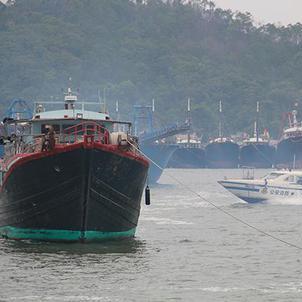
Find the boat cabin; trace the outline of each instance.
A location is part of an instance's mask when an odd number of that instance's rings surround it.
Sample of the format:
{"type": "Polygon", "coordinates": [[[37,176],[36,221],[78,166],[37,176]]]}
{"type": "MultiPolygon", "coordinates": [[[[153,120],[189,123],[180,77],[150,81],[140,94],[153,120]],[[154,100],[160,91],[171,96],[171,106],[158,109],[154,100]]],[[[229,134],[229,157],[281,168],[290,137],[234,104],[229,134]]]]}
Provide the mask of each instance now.
{"type": "Polygon", "coordinates": [[[286,183],[302,185],[302,171],[273,171],[262,178],[269,181],[278,182],[286,182],[286,183]]]}
{"type": "Polygon", "coordinates": [[[113,121],[105,110],[98,111],[87,110],[87,107],[94,105],[100,108],[101,103],[89,102],[75,103],[77,99],[76,95],[71,94],[70,88],[65,98],[64,108],[62,102],[43,102],[35,103],[35,111],[31,119],[18,120],[14,119],[7,119],[2,126],[2,142],[5,146],[4,157],[10,157],[15,154],[20,153],[36,152],[39,150],[50,150],[57,144],[67,144],[86,141],[86,139],[104,144],[111,144],[118,145],[123,141],[125,145],[131,132],[131,123],[127,122],[113,121]],[[45,110],[48,105],[52,109],[45,110]],[[58,111],[55,107],[60,106],[58,111]],[[44,148],[45,144],[49,146],[44,148]]]}

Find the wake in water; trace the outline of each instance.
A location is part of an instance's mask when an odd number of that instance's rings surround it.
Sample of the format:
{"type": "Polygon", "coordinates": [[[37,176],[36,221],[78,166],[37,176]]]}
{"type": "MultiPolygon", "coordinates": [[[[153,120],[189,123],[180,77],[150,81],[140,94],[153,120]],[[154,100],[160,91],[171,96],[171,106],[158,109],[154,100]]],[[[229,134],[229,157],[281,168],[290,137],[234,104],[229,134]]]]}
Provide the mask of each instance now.
{"type": "Polygon", "coordinates": [[[271,205],[301,205],[302,207],[302,198],[298,198],[299,197],[295,198],[290,198],[286,199],[284,198],[268,200],[264,202],[263,203],[271,205]]]}

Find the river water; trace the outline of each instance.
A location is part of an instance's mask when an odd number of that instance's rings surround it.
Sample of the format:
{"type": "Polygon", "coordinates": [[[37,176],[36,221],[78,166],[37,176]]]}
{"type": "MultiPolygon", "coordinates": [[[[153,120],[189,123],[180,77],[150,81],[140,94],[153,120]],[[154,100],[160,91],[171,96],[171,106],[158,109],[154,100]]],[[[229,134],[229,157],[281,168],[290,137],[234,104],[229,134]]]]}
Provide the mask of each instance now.
{"type": "MultiPolygon", "coordinates": [[[[131,240],[108,242],[101,244],[49,244],[33,242],[17,242],[6,240],[0,240],[0,301],[200,301],[302,301],[302,251],[285,245],[251,229],[219,211],[179,185],[170,175],[174,177],[233,215],[283,240],[302,246],[302,205],[271,205],[267,204],[249,205],[242,202],[218,185],[216,181],[226,176],[241,176],[241,170],[181,170],[167,169],[161,178],[159,184],[151,188],[151,206],[142,205],[142,210],[136,238],[131,240]]],[[[262,175],[267,171],[259,170],[255,174],[262,175]]]]}

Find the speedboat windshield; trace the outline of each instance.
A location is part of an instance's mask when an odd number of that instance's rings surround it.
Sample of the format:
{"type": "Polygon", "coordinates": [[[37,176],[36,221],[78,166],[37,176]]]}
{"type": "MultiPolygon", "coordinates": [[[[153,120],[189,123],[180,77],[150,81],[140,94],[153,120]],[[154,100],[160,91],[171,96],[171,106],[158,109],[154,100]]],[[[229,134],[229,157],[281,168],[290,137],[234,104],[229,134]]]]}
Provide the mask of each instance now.
{"type": "Polygon", "coordinates": [[[302,185],[302,174],[291,174],[276,172],[272,172],[263,177],[263,179],[270,180],[274,180],[278,178],[280,178],[280,181],[286,182],[291,184],[295,184],[302,185]]]}
{"type": "Polygon", "coordinates": [[[274,172],[270,173],[263,177],[263,179],[272,180],[277,178],[283,175],[286,175],[283,173],[279,173],[274,172]]]}
{"type": "Polygon", "coordinates": [[[297,176],[296,179],[296,183],[300,185],[302,185],[302,176],[297,176]]]}

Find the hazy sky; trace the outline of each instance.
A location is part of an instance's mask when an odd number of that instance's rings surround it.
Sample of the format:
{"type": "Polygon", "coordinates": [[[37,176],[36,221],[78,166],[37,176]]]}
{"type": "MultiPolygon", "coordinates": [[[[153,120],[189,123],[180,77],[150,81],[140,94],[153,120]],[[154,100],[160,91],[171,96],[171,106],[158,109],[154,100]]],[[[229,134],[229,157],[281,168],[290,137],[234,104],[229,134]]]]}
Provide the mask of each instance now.
{"type": "MultiPolygon", "coordinates": [[[[274,23],[280,23],[286,25],[292,23],[302,22],[302,0],[213,0],[216,4],[216,6],[226,9],[236,10],[244,12],[249,11],[253,15],[256,22],[267,23],[269,22],[274,23]]],[[[0,1],[5,2],[7,0],[0,0],[0,1]]]]}
{"type": "Polygon", "coordinates": [[[244,11],[242,12],[249,11],[253,15],[255,20],[259,22],[266,23],[280,23],[286,25],[292,23],[302,22],[302,0],[214,0],[214,1],[218,7],[235,10],[244,11]]]}

